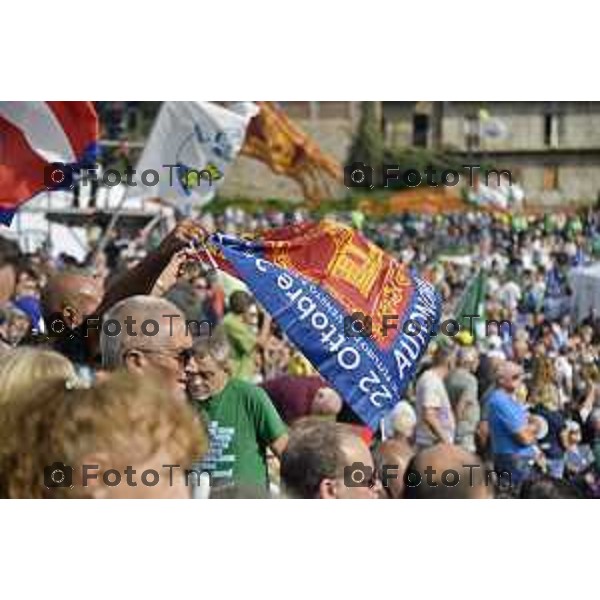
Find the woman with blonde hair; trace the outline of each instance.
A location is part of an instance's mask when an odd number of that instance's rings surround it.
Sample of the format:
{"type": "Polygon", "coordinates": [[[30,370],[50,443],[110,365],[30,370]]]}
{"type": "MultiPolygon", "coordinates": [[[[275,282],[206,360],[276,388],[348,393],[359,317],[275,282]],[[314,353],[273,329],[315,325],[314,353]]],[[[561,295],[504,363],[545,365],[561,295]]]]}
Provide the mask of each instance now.
{"type": "Polygon", "coordinates": [[[75,369],[71,362],[65,357],[54,351],[30,347],[20,347],[0,356],[0,408],[5,405],[17,399],[35,384],[45,381],[63,380],[66,384],[75,385],[77,380],[75,369]]]}
{"type": "Polygon", "coordinates": [[[190,406],[175,402],[161,381],[124,372],[109,375],[105,381],[85,389],[69,387],[57,378],[40,382],[26,391],[21,402],[15,401],[4,407],[11,417],[0,431],[0,498],[183,498],[190,498],[193,487],[201,478],[200,473],[188,471],[193,461],[202,457],[207,448],[206,434],[190,406]]]}
{"type": "Polygon", "coordinates": [[[564,471],[564,456],[565,452],[564,441],[565,418],[561,408],[561,400],[559,388],[556,383],[557,376],[554,361],[551,357],[541,356],[534,359],[533,370],[533,379],[529,399],[533,406],[531,413],[536,416],[542,431],[545,435],[538,437],[540,449],[544,452],[547,471],[551,476],[559,479],[563,477],[564,471]]]}

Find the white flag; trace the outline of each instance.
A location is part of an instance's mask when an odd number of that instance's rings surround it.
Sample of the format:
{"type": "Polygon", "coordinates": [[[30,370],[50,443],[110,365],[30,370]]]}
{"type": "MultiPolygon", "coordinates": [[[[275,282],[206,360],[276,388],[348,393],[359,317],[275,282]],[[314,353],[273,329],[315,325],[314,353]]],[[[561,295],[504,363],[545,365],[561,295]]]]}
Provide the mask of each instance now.
{"type": "Polygon", "coordinates": [[[159,197],[185,212],[193,205],[202,206],[212,199],[230,164],[235,158],[242,146],[249,121],[258,111],[258,106],[250,102],[233,103],[227,108],[210,102],[190,101],[171,101],[164,102],[158,115],[151,134],[136,168],[135,181],[138,187],[131,193],[149,197],[159,197]]]}

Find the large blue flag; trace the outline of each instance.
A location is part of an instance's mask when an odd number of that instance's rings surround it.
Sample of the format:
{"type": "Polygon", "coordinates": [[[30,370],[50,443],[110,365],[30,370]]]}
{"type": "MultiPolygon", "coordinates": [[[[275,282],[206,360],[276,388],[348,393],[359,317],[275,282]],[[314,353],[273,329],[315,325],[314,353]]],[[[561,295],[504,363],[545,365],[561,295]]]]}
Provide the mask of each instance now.
{"type": "Polygon", "coordinates": [[[221,267],[242,279],[288,337],[369,427],[376,429],[383,418],[401,398],[416,369],[417,365],[438,325],[441,305],[439,296],[430,283],[420,278],[350,227],[327,221],[271,230],[258,240],[236,238],[219,233],[211,236],[208,249],[221,267]]]}

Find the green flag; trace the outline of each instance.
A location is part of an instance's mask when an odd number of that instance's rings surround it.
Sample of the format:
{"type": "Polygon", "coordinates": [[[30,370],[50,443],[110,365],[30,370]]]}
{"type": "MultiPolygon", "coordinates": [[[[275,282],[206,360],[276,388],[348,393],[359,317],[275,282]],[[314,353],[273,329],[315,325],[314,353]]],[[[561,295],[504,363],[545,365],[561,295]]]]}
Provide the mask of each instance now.
{"type": "Polygon", "coordinates": [[[474,336],[473,342],[485,335],[485,300],[487,285],[487,277],[483,269],[481,269],[469,284],[466,289],[456,308],[456,319],[459,323],[461,327],[461,334],[464,332],[473,332],[474,336]],[[471,318],[465,315],[471,315],[471,318]]]}

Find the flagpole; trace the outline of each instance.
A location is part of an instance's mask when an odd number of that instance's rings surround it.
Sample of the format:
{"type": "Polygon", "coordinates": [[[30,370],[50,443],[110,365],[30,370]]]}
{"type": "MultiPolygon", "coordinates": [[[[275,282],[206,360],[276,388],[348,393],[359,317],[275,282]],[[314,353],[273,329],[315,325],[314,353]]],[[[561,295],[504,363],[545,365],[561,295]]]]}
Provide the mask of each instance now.
{"type": "MultiPolygon", "coordinates": [[[[105,231],[92,255],[91,264],[103,250],[108,242],[109,237],[115,227],[121,212],[128,197],[129,186],[126,186],[125,190],[113,214],[105,231]]],[[[151,130],[146,140],[146,144],[138,162],[138,164],[142,160],[147,144],[148,140],[151,140],[156,128],[159,118],[164,106],[164,102],[163,102],[156,116],[151,130]]]]}
{"type": "Polygon", "coordinates": [[[387,437],[386,435],[385,424],[385,418],[382,418],[380,421],[380,427],[381,439],[382,441],[386,441],[387,437]]]}
{"type": "Polygon", "coordinates": [[[115,227],[119,217],[120,217],[124,206],[129,194],[129,186],[125,186],[124,191],[105,230],[90,259],[90,264],[94,264],[94,262],[103,250],[108,242],[109,237],[115,227]]]}

